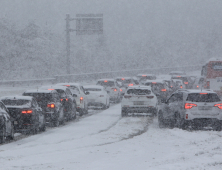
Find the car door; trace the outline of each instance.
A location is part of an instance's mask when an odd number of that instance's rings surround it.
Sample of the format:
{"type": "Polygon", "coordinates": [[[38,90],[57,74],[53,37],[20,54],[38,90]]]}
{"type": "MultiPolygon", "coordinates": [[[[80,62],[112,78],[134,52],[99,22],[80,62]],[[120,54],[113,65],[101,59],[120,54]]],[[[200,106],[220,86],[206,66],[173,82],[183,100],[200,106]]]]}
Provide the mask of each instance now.
{"type": "Polygon", "coordinates": [[[7,110],[3,103],[1,102],[0,101],[0,106],[2,114],[4,115],[5,119],[6,123],[5,121],[6,125],[6,133],[9,134],[11,133],[12,128],[12,124],[10,115],[9,115],[7,110]]]}
{"type": "Polygon", "coordinates": [[[168,100],[164,103],[163,109],[162,109],[164,113],[163,115],[164,119],[171,119],[173,117],[174,113],[174,107],[176,103],[177,99],[176,98],[176,93],[175,93],[173,94],[172,94],[168,100]]]}

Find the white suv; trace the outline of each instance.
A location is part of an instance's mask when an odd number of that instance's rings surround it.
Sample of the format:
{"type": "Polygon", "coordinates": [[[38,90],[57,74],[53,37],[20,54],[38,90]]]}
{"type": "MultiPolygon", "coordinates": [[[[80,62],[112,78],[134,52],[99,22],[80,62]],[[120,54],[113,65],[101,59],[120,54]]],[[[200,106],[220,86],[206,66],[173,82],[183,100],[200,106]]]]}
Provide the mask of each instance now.
{"type": "Polygon", "coordinates": [[[127,116],[129,112],[130,113],[146,113],[150,116],[154,116],[157,112],[157,107],[158,101],[156,96],[152,91],[150,86],[132,86],[128,88],[122,100],[121,104],[122,116],[127,116]]]}

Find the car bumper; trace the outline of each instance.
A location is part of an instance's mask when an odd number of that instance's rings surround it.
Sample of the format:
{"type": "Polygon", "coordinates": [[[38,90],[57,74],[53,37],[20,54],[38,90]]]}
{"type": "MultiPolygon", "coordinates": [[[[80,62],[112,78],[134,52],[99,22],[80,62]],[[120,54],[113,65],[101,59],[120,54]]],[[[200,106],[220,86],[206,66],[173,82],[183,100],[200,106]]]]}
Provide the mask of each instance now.
{"type": "Polygon", "coordinates": [[[99,108],[104,107],[104,105],[107,105],[103,102],[91,102],[87,104],[89,105],[87,106],[92,107],[101,107],[99,108]]]}
{"type": "Polygon", "coordinates": [[[213,119],[222,120],[222,113],[218,112],[213,113],[212,115],[212,113],[206,114],[208,113],[203,114],[190,112],[185,112],[184,118],[187,120],[202,119],[213,119]]]}
{"type": "Polygon", "coordinates": [[[124,111],[128,113],[152,113],[156,114],[157,112],[157,108],[153,107],[139,107],[133,106],[135,107],[122,107],[122,111],[124,111]]]}

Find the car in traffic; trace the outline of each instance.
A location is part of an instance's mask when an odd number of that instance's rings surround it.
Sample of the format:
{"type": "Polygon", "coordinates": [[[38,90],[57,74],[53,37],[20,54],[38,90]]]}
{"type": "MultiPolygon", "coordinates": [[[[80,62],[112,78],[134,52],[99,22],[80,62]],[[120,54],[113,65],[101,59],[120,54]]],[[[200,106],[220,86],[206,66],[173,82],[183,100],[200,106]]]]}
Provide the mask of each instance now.
{"type": "Polygon", "coordinates": [[[105,90],[103,86],[93,85],[85,85],[84,87],[85,91],[89,92],[88,99],[88,106],[91,107],[103,109],[106,109],[110,107],[110,104],[109,95],[106,90],[105,90]]]}
{"type": "Polygon", "coordinates": [[[179,89],[185,89],[185,85],[183,84],[182,80],[178,79],[172,79],[174,83],[173,91],[174,90],[175,91],[179,89]]]}
{"type": "Polygon", "coordinates": [[[14,128],[13,121],[9,114],[7,109],[3,103],[3,102],[0,101],[0,143],[5,143],[6,138],[7,139],[12,140],[14,139],[14,128]]]}
{"type": "Polygon", "coordinates": [[[130,77],[117,77],[116,80],[120,88],[120,92],[122,96],[123,96],[127,88],[130,86],[136,85],[135,81],[130,77]]]}
{"type": "Polygon", "coordinates": [[[115,79],[98,79],[96,85],[99,85],[104,87],[104,88],[108,93],[110,97],[110,101],[117,103],[120,102],[121,98],[120,88],[119,88],[117,83],[115,79]]]}
{"type": "Polygon", "coordinates": [[[45,120],[48,126],[54,126],[56,127],[60,125],[58,124],[63,124],[65,119],[64,112],[64,107],[62,103],[61,102],[59,95],[57,91],[52,89],[47,90],[43,89],[29,89],[31,90],[26,90],[23,94],[23,96],[31,96],[35,98],[38,104],[41,108],[45,116],[45,120]]]}
{"type": "Polygon", "coordinates": [[[139,74],[136,76],[138,80],[141,85],[145,85],[143,84],[148,80],[155,80],[156,79],[156,75],[152,74],[139,74]]]}
{"type": "Polygon", "coordinates": [[[39,130],[44,131],[45,129],[46,124],[45,119],[45,115],[41,108],[38,105],[34,97],[28,96],[3,96],[5,97],[1,97],[1,100],[5,105],[8,110],[11,117],[13,121],[14,126],[14,130],[16,133],[35,134],[39,132],[39,130]]]}
{"type": "Polygon", "coordinates": [[[145,113],[150,116],[152,117],[156,115],[157,113],[158,108],[157,107],[158,101],[156,96],[152,91],[150,86],[132,86],[128,88],[122,100],[121,105],[121,113],[122,117],[128,116],[129,113],[145,113]]]}
{"type": "Polygon", "coordinates": [[[71,92],[76,102],[76,111],[80,113],[79,114],[81,117],[83,114],[87,114],[88,112],[88,98],[89,92],[86,91],[81,83],[59,83],[55,85],[64,86],[65,86],[70,89],[71,92]]]}
{"type": "Polygon", "coordinates": [[[169,95],[170,95],[172,91],[171,90],[168,86],[166,82],[164,80],[160,80],[156,79],[155,81],[149,80],[148,80],[143,84],[146,86],[150,86],[153,93],[157,96],[158,102],[158,103],[162,102],[160,101],[164,99],[165,101],[169,95]]]}
{"type": "Polygon", "coordinates": [[[164,102],[160,106],[158,114],[158,118],[159,126],[162,128],[167,126],[176,127],[184,129],[189,129],[187,128],[196,129],[201,129],[206,127],[210,127],[214,130],[221,131],[222,125],[222,102],[216,93],[210,90],[179,90],[174,93],[164,102]]]}
{"type": "Polygon", "coordinates": [[[75,99],[72,94],[72,93],[68,87],[64,86],[57,85],[53,85],[51,86],[44,86],[40,87],[40,89],[51,90],[56,90],[58,92],[59,96],[60,99],[64,107],[64,112],[65,120],[68,121],[74,119],[75,119],[76,115],[76,103],[75,99]]]}
{"type": "Polygon", "coordinates": [[[202,76],[198,76],[197,78],[196,76],[195,82],[194,80],[193,87],[191,88],[196,89],[204,89],[205,87],[204,88],[205,84],[205,78],[202,76]]]}
{"type": "Polygon", "coordinates": [[[192,85],[192,82],[190,80],[189,78],[188,80],[189,76],[183,75],[179,75],[175,76],[175,75],[170,78],[172,79],[178,79],[182,81],[183,85],[184,88],[189,89],[191,83],[192,85]]]}

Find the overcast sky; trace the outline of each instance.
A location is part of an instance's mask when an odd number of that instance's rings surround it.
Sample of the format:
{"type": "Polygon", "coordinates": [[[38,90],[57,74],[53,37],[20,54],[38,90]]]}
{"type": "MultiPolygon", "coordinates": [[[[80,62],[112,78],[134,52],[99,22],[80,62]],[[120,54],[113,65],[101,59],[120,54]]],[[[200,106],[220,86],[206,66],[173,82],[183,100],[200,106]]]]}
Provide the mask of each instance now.
{"type": "Polygon", "coordinates": [[[203,36],[208,32],[221,27],[222,9],[222,0],[0,0],[0,9],[1,17],[3,17],[13,21],[20,27],[24,27],[29,21],[34,21],[42,27],[46,27],[57,33],[64,33],[65,27],[65,15],[70,14],[73,18],[76,14],[99,13],[104,13],[104,33],[107,37],[108,41],[117,48],[123,48],[124,44],[135,42],[144,42],[149,36],[162,37],[169,37],[179,39],[183,39],[190,36],[196,36],[196,34],[203,35],[203,36]]]}

